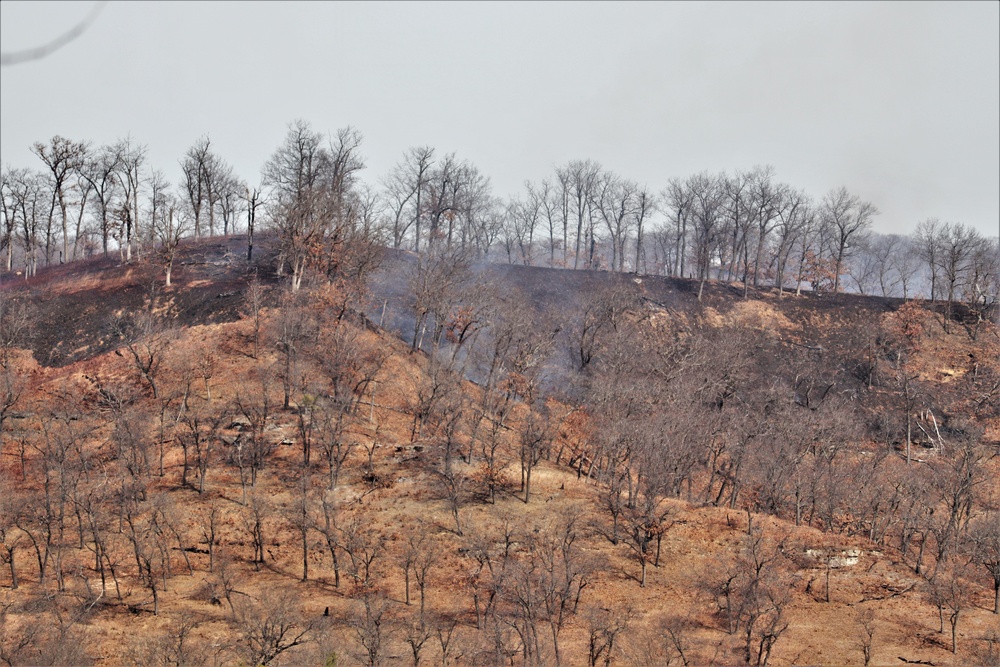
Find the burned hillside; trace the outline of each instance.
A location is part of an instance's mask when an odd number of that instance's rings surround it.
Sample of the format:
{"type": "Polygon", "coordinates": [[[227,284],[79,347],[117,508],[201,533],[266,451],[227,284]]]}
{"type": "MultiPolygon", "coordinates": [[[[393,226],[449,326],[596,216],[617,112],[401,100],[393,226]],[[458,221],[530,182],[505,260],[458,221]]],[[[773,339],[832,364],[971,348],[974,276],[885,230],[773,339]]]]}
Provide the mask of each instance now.
{"type": "Polygon", "coordinates": [[[242,238],[185,243],[170,288],[150,265],[91,261],[44,270],[23,284],[4,283],[3,413],[0,449],[5,490],[0,511],[2,654],[7,663],[146,664],[162,658],[181,664],[613,664],[769,664],[922,661],[938,664],[995,663],[999,340],[993,324],[974,332],[957,317],[946,332],[940,304],[838,294],[784,293],[709,281],[698,299],[698,282],[627,274],[455,263],[446,267],[387,251],[368,291],[318,276],[293,292],[277,273],[276,251],[251,266],[242,259],[242,238]]]}

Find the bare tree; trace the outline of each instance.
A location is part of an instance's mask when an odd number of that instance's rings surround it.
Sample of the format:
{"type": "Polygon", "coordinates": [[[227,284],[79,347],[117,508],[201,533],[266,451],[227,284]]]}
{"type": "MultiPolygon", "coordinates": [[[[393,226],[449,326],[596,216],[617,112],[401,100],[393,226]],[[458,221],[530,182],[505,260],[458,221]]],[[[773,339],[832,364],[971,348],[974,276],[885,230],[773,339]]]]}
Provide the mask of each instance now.
{"type": "MultiPolygon", "coordinates": [[[[7,191],[10,199],[9,220],[14,220],[19,232],[19,240],[24,253],[25,279],[37,274],[40,246],[40,237],[43,221],[47,219],[44,210],[50,208],[53,195],[50,193],[48,180],[40,173],[24,169],[10,171],[7,183],[7,191]]],[[[11,244],[8,251],[8,262],[11,263],[13,258],[13,248],[11,244]]]]}
{"type": "Polygon", "coordinates": [[[286,263],[291,268],[293,292],[301,286],[308,263],[316,258],[315,251],[325,245],[330,234],[336,240],[352,214],[350,194],[358,172],[364,166],[358,154],[361,141],[361,135],[350,127],[340,130],[328,149],[323,144],[323,136],[312,130],[308,123],[300,120],[290,124],[285,140],[268,161],[263,169],[264,185],[272,192],[268,199],[269,216],[280,242],[279,274],[286,263]]]}
{"type": "Polygon", "coordinates": [[[609,172],[602,172],[598,178],[598,183],[594,197],[594,203],[609,233],[612,253],[610,267],[612,271],[624,272],[625,258],[625,248],[628,236],[636,219],[637,200],[639,188],[636,183],[619,177],[609,172]]]}
{"type": "Polygon", "coordinates": [[[148,308],[135,312],[122,314],[114,319],[113,329],[123,343],[131,358],[134,367],[142,379],[149,387],[154,399],[159,396],[158,377],[163,360],[171,341],[171,333],[157,315],[154,314],[152,304],[148,308]]]}
{"type": "Polygon", "coordinates": [[[663,262],[669,276],[683,277],[687,274],[685,261],[687,257],[688,229],[692,217],[694,200],[694,193],[683,180],[674,178],[670,181],[668,185],[661,193],[661,197],[668,214],[668,234],[664,235],[662,244],[664,249],[663,262]]]}
{"type": "Polygon", "coordinates": [[[119,243],[119,249],[122,260],[131,263],[133,248],[133,237],[140,236],[138,227],[141,219],[139,209],[140,202],[139,191],[142,184],[141,172],[146,159],[147,149],[145,145],[134,144],[130,136],[117,143],[113,150],[119,157],[120,167],[116,173],[122,195],[122,200],[114,212],[118,217],[119,226],[115,233],[119,243]]]}
{"type": "Polygon", "coordinates": [[[918,224],[913,236],[920,258],[925,262],[930,274],[930,293],[929,297],[932,302],[938,297],[938,268],[940,260],[940,247],[939,243],[941,228],[941,222],[934,217],[923,221],[918,224]]]}
{"type": "Polygon", "coordinates": [[[969,526],[968,551],[973,561],[985,568],[992,580],[994,592],[994,599],[993,614],[1000,614],[1000,515],[994,512],[975,519],[969,526]]]}
{"type": "Polygon", "coordinates": [[[998,322],[1000,313],[1000,239],[994,240],[982,238],[975,245],[963,289],[964,301],[969,308],[970,314],[974,319],[969,328],[972,339],[977,340],[985,322],[998,322]]]}
{"type": "Polygon", "coordinates": [[[558,425],[545,404],[535,404],[525,418],[519,430],[521,479],[521,489],[524,494],[524,500],[526,504],[530,502],[532,473],[535,467],[543,457],[548,454],[558,425]]]}
{"type": "Polygon", "coordinates": [[[284,509],[285,518],[298,534],[301,547],[302,565],[302,581],[307,581],[309,577],[309,560],[310,544],[309,539],[310,533],[318,526],[311,510],[314,505],[316,499],[312,489],[312,478],[307,469],[304,465],[300,472],[295,497],[284,509]]]}
{"type": "Polygon", "coordinates": [[[367,667],[378,667],[384,663],[387,657],[385,653],[387,645],[392,633],[388,612],[388,602],[385,596],[378,591],[366,590],[355,603],[355,609],[348,622],[363,650],[362,659],[367,667]]]}
{"type": "Polygon", "coordinates": [[[13,257],[15,238],[15,232],[17,225],[15,198],[13,190],[14,180],[14,170],[8,166],[0,170],[0,215],[2,215],[2,227],[0,227],[0,251],[6,250],[5,270],[9,272],[13,266],[13,257]]]}
{"type": "Polygon", "coordinates": [[[945,614],[947,611],[947,619],[950,630],[952,647],[952,653],[957,653],[957,629],[961,615],[969,606],[969,595],[968,584],[962,576],[961,569],[953,563],[944,568],[940,568],[928,582],[928,589],[931,600],[938,608],[939,612],[940,625],[939,632],[944,632],[945,614]]]}
{"type": "Polygon", "coordinates": [[[256,219],[258,209],[264,206],[265,202],[260,187],[251,188],[248,186],[244,186],[243,198],[246,206],[247,220],[247,262],[252,261],[253,252],[254,234],[256,227],[256,219]]]}
{"type": "MultiPolygon", "coordinates": [[[[568,229],[570,206],[576,220],[576,228],[574,246],[573,268],[578,269],[580,265],[581,251],[581,244],[592,245],[593,239],[593,229],[590,210],[595,198],[598,176],[601,170],[598,164],[591,161],[573,160],[563,167],[557,169],[557,177],[561,190],[561,196],[566,205],[563,211],[563,264],[568,267],[569,233],[568,229]]],[[[585,254],[591,255],[585,245],[585,254]]]]}
{"type": "Polygon", "coordinates": [[[241,516],[242,523],[250,539],[250,543],[253,549],[253,556],[251,560],[257,572],[266,561],[266,550],[265,523],[272,510],[272,501],[254,489],[247,496],[241,516]]]}
{"type": "Polygon", "coordinates": [[[170,207],[164,220],[160,221],[154,228],[160,243],[159,250],[161,260],[165,268],[165,285],[169,287],[171,283],[172,272],[180,243],[185,231],[185,226],[181,218],[175,219],[175,208],[170,207]]]}
{"type": "Polygon", "coordinates": [[[109,254],[109,240],[112,235],[112,218],[115,207],[115,199],[120,191],[118,174],[123,165],[120,146],[104,146],[96,152],[92,152],[80,171],[82,177],[90,183],[92,191],[92,206],[96,215],[102,242],[102,247],[105,257],[109,254]]]}
{"type": "Polygon", "coordinates": [[[787,190],[783,199],[783,204],[778,211],[778,218],[775,230],[777,237],[777,245],[775,251],[776,274],[775,281],[781,294],[786,281],[786,273],[795,246],[801,236],[805,234],[815,214],[811,201],[807,195],[800,191],[787,190]]]}
{"type": "Polygon", "coordinates": [[[616,646],[619,636],[624,634],[628,630],[634,614],[629,606],[622,612],[616,609],[591,606],[585,613],[588,630],[588,667],[598,667],[600,661],[606,667],[610,667],[614,659],[616,646]]]}
{"type": "Polygon", "coordinates": [[[673,524],[674,509],[664,501],[660,490],[656,488],[656,482],[650,483],[649,474],[639,477],[643,487],[639,499],[630,505],[626,505],[623,518],[628,537],[628,544],[641,567],[640,587],[645,587],[647,579],[647,567],[651,562],[659,566],[660,546],[664,534],[673,524]]]}
{"type": "Polygon", "coordinates": [[[384,557],[386,550],[386,536],[374,526],[366,515],[360,513],[341,523],[339,547],[347,556],[347,573],[354,582],[355,590],[363,594],[375,591],[379,574],[376,564],[384,557]]]}
{"type": "Polygon", "coordinates": [[[721,220],[722,196],[722,184],[721,177],[713,177],[706,172],[690,177],[684,186],[690,191],[692,216],[694,231],[694,250],[697,276],[699,283],[698,300],[701,301],[705,282],[708,280],[714,251],[719,240],[719,228],[721,220]]]}
{"type": "MultiPolygon", "coordinates": [[[[765,267],[764,255],[769,237],[781,220],[781,213],[791,189],[787,185],[774,182],[774,168],[770,166],[763,167],[757,166],[752,173],[750,191],[752,203],[751,215],[755,223],[756,246],[752,263],[753,283],[755,288],[760,287],[759,278],[765,267]]],[[[747,296],[747,287],[744,283],[744,296],[747,296]]]]}
{"type": "Polygon", "coordinates": [[[946,307],[944,318],[945,332],[950,331],[950,324],[953,317],[953,307],[969,276],[976,250],[984,240],[974,228],[958,223],[945,223],[940,229],[937,240],[939,277],[944,284],[946,307]]]}
{"type": "Polygon", "coordinates": [[[260,339],[264,320],[263,311],[267,294],[267,289],[255,276],[249,282],[244,293],[243,303],[240,313],[249,322],[251,329],[251,336],[253,343],[253,349],[252,358],[257,359],[259,355],[260,339]]]}
{"type": "Polygon", "coordinates": [[[261,372],[249,388],[242,391],[236,396],[233,409],[245,418],[247,425],[230,451],[230,459],[239,468],[243,498],[243,504],[246,504],[247,486],[255,487],[258,474],[266,464],[276,445],[266,431],[274,406],[270,397],[269,386],[271,378],[267,372],[261,372]]]}
{"type": "Polygon", "coordinates": [[[400,249],[412,231],[413,249],[419,253],[422,234],[422,222],[426,201],[429,172],[433,165],[434,148],[423,146],[409,149],[402,159],[382,181],[383,188],[386,193],[388,216],[393,248],[400,249]]]}
{"type": "Polygon", "coordinates": [[[462,524],[460,518],[460,511],[467,499],[467,488],[468,478],[465,473],[454,468],[446,468],[437,472],[437,479],[442,496],[450,510],[455,523],[455,535],[463,536],[462,524]]]}
{"type": "Polygon", "coordinates": [[[735,561],[719,575],[720,582],[716,588],[717,603],[727,619],[727,627],[730,634],[741,633],[744,663],[763,667],[768,664],[775,645],[789,625],[784,613],[789,600],[789,579],[785,571],[783,549],[759,528],[752,528],[745,537],[735,561]]]}
{"type": "Polygon", "coordinates": [[[202,235],[202,226],[203,214],[206,210],[205,204],[208,196],[209,184],[209,172],[211,168],[212,154],[210,148],[210,140],[207,136],[203,136],[187,151],[181,163],[184,179],[182,184],[186,202],[190,209],[193,219],[193,232],[196,239],[202,235]]]}
{"type": "Polygon", "coordinates": [[[858,610],[856,621],[858,628],[858,645],[863,654],[865,667],[869,666],[871,662],[874,638],[878,627],[875,614],[871,609],[866,608],[858,610]]]}
{"type": "Polygon", "coordinates": [[[32,147],[31,151],[44,162],[50,173],[52,198],[48,218],[49,222],[46,231],[46,262],[51,261],[52,219],[57,205],[61,214],[62,234],[62,250],[60,254],[60,263],[70,260],[68,241],[69,237],[66,192],[71,174],[83,167],[89,147],[86,143],[72,141],[59,136],[54,136],[47,145],[37,141],[32,147]]]}
{"type": "Polygon", "coordinates": [[[240,634],[241,640],[237,646],[237,650],[251,665],[268,665],[287,652],[311,640],[312,624],[304,619],[291,595],[266,591],[259,599],[248,596],[235,598],[233,608],[233,623],[240,634]]]}
{"type": "Polygon", "coordinates": [[[821,221],[831,230],[831,242],[835,263],[833,288],[835,292],[840,290],[840,279],[845,261],[857,243],[871,226],[873,217],[880,213],[872,203],[863,201],[856,195],[849,194],[845,187],[829,191],[823,200],[820,209],[821,221]]]}

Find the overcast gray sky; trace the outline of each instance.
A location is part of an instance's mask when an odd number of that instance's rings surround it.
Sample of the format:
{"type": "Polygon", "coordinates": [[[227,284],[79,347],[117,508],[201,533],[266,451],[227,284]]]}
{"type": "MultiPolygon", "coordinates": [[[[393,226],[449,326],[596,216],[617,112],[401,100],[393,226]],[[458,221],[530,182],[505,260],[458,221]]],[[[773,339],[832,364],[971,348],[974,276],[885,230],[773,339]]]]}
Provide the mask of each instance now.
{"type": "MultiPolygon", "coordinates": [[[[352,124],[365,135],[366,179],[374,183],[412,146],[427,145],[472,161],[492,179],[496,195],[517,194],[525,179],[539,180],[567,160],[588,158],[658,191],[671,177],[772,164],[781,179],[817,197],[841,185],[875,203],[882,212],[875,224],[883,232],[910,232],[918,220],[933,217],[970,224],[995,237],[1000,219],[1000,2],[607,3],[314,3],[110,2],[84,35],[44,59],[0,69],[0,159],[14,166],[42,166],[28,148],[57,134],[99,144],[129,135],[148,146],[150,161],[176,182],[182,153],[204,133],[242,177],[254,182],[292,120],[300,117],[325,132],[352,124]]],[[[0,3],[1,50],[6,53],[46,43],[77,23],[93,6],[86,2],[4,2],[0,3]]]]}

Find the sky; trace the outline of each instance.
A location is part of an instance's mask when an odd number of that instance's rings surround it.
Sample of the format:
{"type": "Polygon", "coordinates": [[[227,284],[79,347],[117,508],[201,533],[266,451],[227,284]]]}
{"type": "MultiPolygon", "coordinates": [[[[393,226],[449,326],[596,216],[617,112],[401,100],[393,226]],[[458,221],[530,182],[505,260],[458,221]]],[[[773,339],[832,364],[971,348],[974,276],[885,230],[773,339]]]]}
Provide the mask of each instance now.
{"type": "MultiPolygon", "coordinates": [[[[675,177],[772,165],[778,178],[820,199],[830,189],[843,187],[878,206],[877,231],[909,234],[919,221],[933,217],[974,226],[986,235],[997,236],[1000,223],[1000,2],[867,2],[543,3],[109,2],[81,36],[42,59],[0,68],[0,159],[4,165],[42,167],[29,146],[57,135],[104,145],[127,135],[148,147],[149,161],[177,183],[183,153],[204,134],[241,177],[253,183],[295,118],[324,133],[352,125],[364,134],[365,180],[374,184],[413,146],[428,146],[470,161],[491,179],[497,196],[519,194],[525,180],[538,181],[572,159],[590,159],[657,192],[675,177]]],[[[0,50],[6,54],[40,46],[74,27],[95,7],[91,2],[4,2],[0,2],[0,50]]]]}

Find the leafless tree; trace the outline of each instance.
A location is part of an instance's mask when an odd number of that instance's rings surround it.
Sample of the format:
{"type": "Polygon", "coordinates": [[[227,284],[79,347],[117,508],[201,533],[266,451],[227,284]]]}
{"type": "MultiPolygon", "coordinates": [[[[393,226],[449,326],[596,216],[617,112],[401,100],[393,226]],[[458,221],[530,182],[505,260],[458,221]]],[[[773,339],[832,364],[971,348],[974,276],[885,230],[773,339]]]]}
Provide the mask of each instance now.
{"type": "Polygon", "coordinates": [[[741,266],[743,271],[743,278],[748,277],[749,263],[749,249],[752,242],[751,237],[755,224],[752,209],[753,205],[751,190],[754,176],[752,172],[738,171],[732,175],[720,174],[720,182],[722,194],[723,232],[728,238],[726,242],[719,244],[720,254],[720,274],[725,267],[727,280],[739,279],[741,266]]]}
{"type": "Polygon", "coordinates": [[[234,174],[231,166],[219,159],[216,167],[217,175],[210,192],[210,198],[222,219],[222,234],[227,236],[236,231],[236,226],[240,204],[247,186],[234,174]]]}
{"type": "Polygon", "coordinates": [[[712,263],[713,254],[719,241],[719,236],[723,201],[721,177],[711,176],[706,172],[690,177],[684,185],[690,191],[692,218],[694,233],[694,251],[697,276],[699,283],[698,300],[701,301],[705,282],[709,279],[709,274],[712,263]]]}
{"type": "Polygon", "coordinates": [[[932,302],[936,300],[939,294],[938,283],[938,270],[940,259],[940,236],[942,224],[937,218],[929,218],[919,223],[914,232],[913,236],[920,258],[925,263],[930,275],[930,293],[929,297],[932,302]]]}
{"type": "MultiPolygon", "coordinates": [[[[774,168],[770,166],[762,167],[758,166],[752,171],[750,193],[752,203],[751,216],[755,223],[756,246],[752,263],[753,283],[755,288],[760,286],[759,279],[766,265],[765,258],[765,250],[770,236],[781,219],[781,212],[785,205],[791,189],[788,185],[774,182],[774,168]]],[[[744,297],[747,297],[747,287],[744,283],[744,297]]]]}
{"type": "Polygon", "coordinates": [[[939,610],[940,627],[938,631],[944,633],[945,613],[947,611],[947,618],[951,633],[952,653],[957,653],[957,629],[960,619],[961,613],[968,608],[970,592],[966,581],[962,575],[961,568],[952,563],[948,567],[940,568],[928,582],[928,590],[931,600],[939,610]]]}
{"type": "Polygon", "coordinates": [[[120,191],[118,177],[118,173],[122,166],[122,157],[117,146],[104,146],[96,151],[92,151],[80,170],[80,175],[91,185],[92,195],[92,207],[96,216],[102,241],[102,248],[105,256],[108,256],[109,240],[112,234],[112,212],[115,207],[115,199],[120,191]]]}
{"type": "Polygon", "coordinates": [[[881,266],[876,240],[869,236],[859,239],[855,246],[855,250],[843,266],[847,274],[854,283],[856,289],[861,295],[875,294],[881,266]]]}
{"type": "Polygon", "coordinates": [[[873,219],[880,212],[872,203],[862,201],[859,196],[850,194],[845,187],[829,191],[823,200],[820,209],[820,219],[830,229],[833,255],[835,262],[833,288],[835,292],[840,290],[840,279],[845,261],[860,238],[862,238],[870,227],[873,219]]]}
{"type": "Polygon", "coordinates": [[[419,253],[422,234],[422,223],[426,201],[429,173],[434,163],[434,149],[427,146],[408,149],[403,158],[383,180],[382,184],[386,194],[388,214],[393,248],[400,249],[412,229],[413,249],[419,253]]]}
{"type": "Polygon", "coordinates": [[[455,523],[455,535],[463,536],[463,531],[460,516],[460,510],[467,501],[468,485],[468,478],[464,472],[453,467],[439,470],[436,476],[441,493],[451,513],[455,523]]]}
{"type": "Polygon", "coordinates": [[[982,237],[974,228],[958,223],[945,223],[940,228],[937,239],[938,273],[945,292],[946,308],[944,318],[945,332],[950,331],[950,324],[953,317],[953,308],[968,278],[976,250],[983,241],[982,237]]]}
{"type": "Polygon", "coordinates": [[[651,562],[659,566],[660,548],[663,534],[673,526],[674,508],[666,503],[656,481],[651,481],[647,473],[640,478],[641,488],[639,499],[624,507],[623,520],[628,538],[627,542],[641,568],[640,587],[645,587],[647,579],[647,567],[651,562]]]}
{"type": "Polygon", "coordinates": [[[193,232],[196,239],[200,237],[203,232],[202,227],[203,213],[212,208],[211,202],[206,209],[206,200],[208,199],[212,175],[214,156],[211,151],[211,142],[207,136],[203,136],[187,151],[181,163],[184,179],[182,184],[186,202],[190,209],[193,219],[193,232]]]}
{"type": "Polygon", "coordinates": [[[198,626],[198,621],[185,620],[178,622],[173,622],[161,630],[151,633],[141,633],[131,638],[124,648],[126,664],[138,667],[147,665],[161,667],[171,667],[177,665],[208,665],[208,647],[201,645],[194,636],[194,631],[198,626]]]}
{"type": "Polygon", "coordinates": [[[393,634],[388,611],[388,602],[384,594],[374,590],[365,590],[356,602],[354,612],[350,617],[348,622],[363,650],[362,659],[367,667],[378,667],[384,663],[387,657],[385,654],[388,642],[393,634]]]}
{"type": "Polygon", "coordinates": [[[208,549],[209,561],[209,572],[214,574],[216,561],[216,547],[219,541],[220,515],[220,508],[217,502],[211,502],[206,510],[202,515],[201,520],[200,527],[203,539],[208,549]]]}
{"type": "Polygon", "coordinates": [[[148,385],[154,399],[159,396],[158,378],[161,367],[172,338],[172,333],[158,315],[154,314],[152,302],[147,308],[131,313],[124,313],[114,319],[113,329],[124,345],[131,358],[133,366],[144,382],[148,385]]]}
{"type": "Polygon", "coordinates": [[[122,198],[119,206],[114,209],[119,225],[113,233],[118,240],[120,255],[123,262],[131,262],[135,236],[142,237],[139,233],[140,215],[140,198],[139,191],[142,184],[142,170],[146,160],[147,146],[134,143],[130,136],[118,142],[112,150],[119,156],[119,168],[116,173],[122,198]]]}
{"type": "Polygon", "coordinates": [[[561,664],[562,655],[559,640],[563,629],[569,619],[577,614],[583,591],[590,582],[594,566],[584,555],[579,544],[582,528],[579,513],[572,510],[553,517],[550,524],[537,533],[533,532],[524,539],[531,557],[538,560],[538,592],[551,635],[555,664],[561,664]]]}
{"type": "MultiPolygon", "coordinates": [[[[48,180],[43,174],[25,169],[18,169],[8,172],[7,189],[10,204],[8,224],[15,220],[19,233],[19,241],[24,253],[25,279],[37,274],[40,246],[40,234],[43,222],[46,218],[45,209],[50,207],[53,195],[50,193],[48,180]]],[[[13,261],[13,246],[8,247],[8,264],[13,261]]]]}
{"type": "Polygon", "coordinates": [[[252,358],[257,359],[259,355],[260,341],[264,320],[263,313],[268,289],[254,276],[249,282],[244,293],[243,303],[240,313],[250,324],[253,349],[252,358]]]}
{"type": "Polygon", "coordinates": [[[328,149],[323,144],[323,136],[312,130],[308,123],[300,120],[292,123],[283,143],[264,166],[264,184],[271,192],[268,198],[269,217],[280,241],[279,274],[286,263],[291,268],[293,292],[301,286],[308,263],[314,259],[316,250],[324,246],[328,235],[349,223],[351,190],[354,186],[357,172],[364,167],[358,153],[361,141],[361,135],[351,128],[340,130],[328,149]]]}
{"type": "Polygon", "coordinates": [[[778,217],[775,230],[777,236],[775,252],[776,275],[775,280],[781,294],[786,282],[786,275],[795,245],[806,231],[815,215],[811,200],[805,193],[789,189],[785,194],[782,205],[778,210],[778,217]]]}
{"type": "Polygon", "coordinates": [[[233,608],[233,624],[242,637],[236,650],[247,660],[247,664],[260,665],[268,665],[287,652],[311,640],[312,624],[302,617],[292,596],[286,593],[265,592],[259,599],[248,596],[235,598],[233,608]]]}
{"type": "Polygon", "coordinates": [[[293,500],[284,507],[285,518],[298,535],[301,547],[302,565],[302,581],[307,581],[309,577],[310,534],[318,525],[312,511],[316,498],[312,488],[312,479],[307,468],[303,466],[298,479],[296,492],[293,500]]]}
{"type": "Polygon", "coordinates": [[[984,323],[1000,321],[1000,267],[1000,239],[994,240],[982,237],[974,248],[963,290],[963,299],[974,319],[968,327],[973,340],[977,340],[984,323]]]}
{"type": "Polygon", "coordinates": [[[913,298],[913,285],[919,274],[919,250],[916,240],[913,236],[901,237],[899,249],[889,259],[890,266],[901,290],[903,299],[913,298]]]}
{"type": "Polygon", "coordinates": [[[973,561],[985,568],[992,580],[994,592],[994,601],[993,614],[1000,614],[1000,515],[994,512],[975,519],[970,525],[968,541],[969,552],[973,561]]]}
{"type": "MultiPolygon", "coordinates": [[[[598,164],[589,160],[574,160],[555,170],[559,186],[559,196],[562,203],[561,210],[561,217],[563,229],[563,265],[568,266],[570,211],[574,215],[576,224],[573,265],[574,270],[580,267],[581,245],[593,241],[593,229],[591,211],[596,192],[598,175],[602,169],[598,164]]],[[[585,253],[590,257],[590,252],[585,246],[585,253]]]]}
{"type": "Polygon", "coordinates": [[[247,262],[251,262],[253,255],[254,234],[256,227],[256,222],[257,212],[259,208],[263,207],[266,202],[262,194],[260,187],[254,187],[244,186],[243,195],[243,199],[246,207],[247,219],[247,262]]]}
{"type": "Polygon", "coordinates": [[[872,609],[868,608],[858,610],[856,621],[858,628],[858,644],[863,654],[865,667],[869,666],[871,662],[874,638],[878,628],[877,619],[872,609]]]}
{"type": "Polygon", "coordinates": [[[353,581],[356,590],[363,593],[376,590],[379,574],[376,564],[384,557],[386,550],[386,536],[372,525],[368,517],[360,513],[341,523],[339,546],[347,556],[347,572],[353,581]]]}
{"type": "Polygon", "coordinates": [[[273,508],[270,500],[254,488],[246,497],[240,517],[244,527],[250,539],[250,543],[253,549],[253,555],[250,561],[254,564],[255,570],[259,571],[262,564],[266,562],[265,524],[273,508]]]}
{"type": "Polygon", "coordinates": [[[507,262],[511,264],[518,263],[530,266],[534,260],[534,233],[539,223],[542,204],[542,200],[531,183],[527,183],[527,196],[523,199],[512,198],[506,202],[504,209],[502,237],[501,241],[506,254],[507,262]]]}
{"type": "Polygon", "coordinates": [[[594,204],[609,234],[612,252],[610,267],[612,271],[624,272],[625,263],[625,248],[628,236],[636,219],[639,187],[636,183],[619,177],[609,172],[602,172],[597,180],[596,192],[594,196],[594,204]]]}
{"type": "Polygon", "coordinates": [[[694,194],[683,179],[673,178],[660,194],[667,217],[667,226],[662,237],[662,261],[668,275],[682,277],[687,275],[685,262],[688,254],[688,228],[692,223],[694,194]]]}
{"type": "Polygon", "coordinates": [[[72,174],[83,166],[89,147],[86,143],[73,141],[59,136],[54,136],[47,145],[37,141],[32,147],[32,152],[42,160],[50,173],[52,197],[48,217],[49,222],[46,231],[45,253],[47,262],[51,261],[52,219],[57,205],[60,210],[63,242],[60,256],[60,263],[70,260],[68,245],[69,236],[66,191],[72,174]]]}
{"type": "Polygon", "coordinates": [[[745,537],[736,558],[730,566],[721,572],[716,590],[717,602],[727,621],[727,629],[731,634],[741,633],[744,663],[761,667],[768,664],[775,645],[789,625],[784,613],[789,601],[789,581],[782,547],[759,528],[752,528],[745,537]]]}
{"type": "Polygon", "coordinates": [[[342,539],[339,523],[339,505],[334,490],[328,488],[322,496],[321,503],[323,518],[322,524],[317,524],[317,528],[323,536],[331,556],[334,573],[334,586],[340,589],[340,562],[338,558],[338,551],[341,547],[342,539]]]}
{"type": "Polygon", "coordinates": [[[185,231],[185,226],[182,218],[175,219],[175,212],[173,206],[168,210],[165,220],[161,220],[154,228],[160,244],[159,249],[160,257],[165,269],[165,285],[169,287],[171,283],[172,272],[180,243],[185,231]]]}
{"type": "Polygon", "coordinates": [[[69,259],[76,260],[81,250],[89,256],[93,249],[90,241],[86,237],[90,235],[85,226],[85,218],[88,208],[88,204],[93,188],[88,179],[82,174],[86,164],[86,159],[80,161],[73,173],[73,179],[67,193],[74,199],[66,204],[71,204],[76,207],[75,221],[73,227],[73,249],[69,259]]]}
{"type": "Polygon", "coordinates": [[[3,453],[4,437],[4,430],[15,408],[20,401],[31,380],[24,355],[18,353],[18,348],[25,348],[29,346],[37,315],[34,307],[25,299],[15,298],[7,292],[0,291],[0,453],[3,453]]]}
{"type": "Polygon", "coordinates": [[[0,226],[0,251],[6,250],[5,270],[9,272],[13,266],[13,257],[15,238],[15,231],[17,227],[16,209],[15,204],[16,200],[12,189],[14,184],[14,170],[10,167],[4,167],[0,172],[0,216],[2,216],[2,226],[0,226]]]}
{"type": "Polygon", "coordinates": [[[243,416],[248,424],[230,451],[230,459],[239,468],[244,505],[246,503],[246,494],[247,486],[256,487],[258,473],[266,464],[276,445],[266,431],[274,407],[269,393],[270,375],[262,370],[249,387],[238,393],[234,401],[234,411],[243,416]]]}
{"type": "Polygon", "coordinates": [[[629,606],[624,611],[603,607],[591,606],[583,613],[587,621],[588,633],[588,667],[598,667],[600,662],[606,667],[610,667],[614,659],[616,643],[623,634],[629,629],[629,625],[633,619],[634,613],[629,606]]]}
{"type": "Polygon", "coordinates": [[[530,502],[532,473],[535,467],[550,450],[558,424],[546,405],[537,402],[525,417],[520,427],[519,432],[521,478],[521,489],[524,494],[524,500],[526,504],[530,502]]]}

